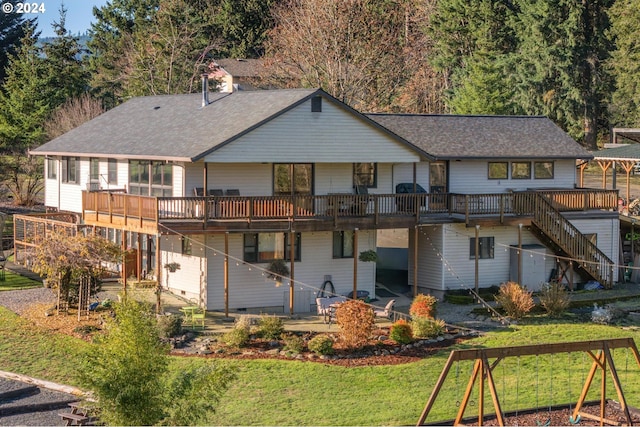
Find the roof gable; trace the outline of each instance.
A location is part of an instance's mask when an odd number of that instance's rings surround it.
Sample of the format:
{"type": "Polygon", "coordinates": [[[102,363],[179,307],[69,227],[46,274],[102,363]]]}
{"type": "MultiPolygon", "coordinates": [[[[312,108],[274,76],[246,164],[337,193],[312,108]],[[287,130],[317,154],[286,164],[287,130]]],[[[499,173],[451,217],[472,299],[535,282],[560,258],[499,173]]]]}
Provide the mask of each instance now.
{"type": "Polygon", "coordinates": [[[485,159],[522,158],[530,159],[541,158],[568,159],[591,158],[592,155],[549,119],[541,116],[484,116],[438,115],[372,114],[367,114],[368,117],[416,146],[423,151],[439,160],[460,159],[485,159]]]}
{"type": "Polygon", "coordinates": [[[210,103],[206,107],[201,106],[201,94],[155,96],[134,98],[57,138],[33,150],[32,154],[49,155],[74,155],[192,161],[249,129],[259,125],[318,93],[325,93],[316,89],[295,89],[272,91],[240,91],[229,94],[215,93],[209,94],[210,103]]]}

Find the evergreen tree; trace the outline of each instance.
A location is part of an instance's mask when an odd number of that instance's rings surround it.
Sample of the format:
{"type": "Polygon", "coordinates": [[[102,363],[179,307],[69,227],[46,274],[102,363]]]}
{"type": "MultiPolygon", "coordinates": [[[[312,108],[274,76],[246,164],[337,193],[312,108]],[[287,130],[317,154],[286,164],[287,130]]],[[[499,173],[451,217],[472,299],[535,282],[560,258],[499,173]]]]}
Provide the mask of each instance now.
{"type": "Polygon", "coordinates": [[[452,113],[457,114],[492,115],[506,115],[513,114],[516,108],[512,101],[512,92],[505,84],[506,78],[503,73],[504,67],[499,63],[500,57],[482,50],[476,52],[469,58],[460,83],[456,85],[454,90],[448,100],[448,104],[452,113]]]}
{"type": "Polygon", "coordinates": [[[132,35],[131,42],[125,54],[126,62],[123,84],[123,92],[125,96],[134,96],[182,93],[188,93],[199,89],[200,74],[204,71],[209,52],[215,48],[219,42],[212,38],[210,31],[211,16],[207,13],[207,8],[202,8],[188,0],[161,0],[160,7],[149,24],[143,28],[137,28],[132,35]]]}
{"type": "Polygon", "coordinates": [[[21,40],[21,45],[16,55],[10,56],[5,83],[0,92],[0,150],[6,153],[24,154],[27,149],[38,145],[43,142],[45,134],[43,125],[52,108],[49,100],[43,95],[46,64],[41,50],[36,44],[39,34],[34,25],[28,24],[25,28],[25,35],[21,40]]]}
{"type": "Polygon", "coordinates": [[[222,0],[215,20],[220,28],[221,36],[227,48],[226,56],[237,58],[256,58],[262,56],[264,49],[263,45],[267,33],[273,26],[270,9],[278,0],[222,0]]]}
{"type": "Polygon", "coordinates": [[[615,39],[616,47],[609,62],[609,68],[615,77],[615,89],[613,93],[610,108],[613,124],[622,127],[640,127],[640,46],[638,42],[638,35],[640,31],[640,0],[617,0],[610,10],[611,26],[611,34],[615,39]]]}
{"type": "Polygon", "coordinates": [[[60,15],[59,21],[52,24],[56,36],[51,42],[44,45],[43,49],[45,57],[45,79],[43,83],[46,88],[46,95],[53,110],[70,98],[77,97],[88,89],[89,76],[81,60],[81,48],[77,37],[72,36],[65,26],[67,11],[62,4],[59,11],[60,15]]]}
{"type": "Polygon", "coordinates": [[[106,108],[110,108],[118,104],[124,99],[123,80],[122,74],[125,67],[128,49],[131,45],[134,33],[150,24],[159,6],[160,0],[113,0],[101,7],[94,7],[93,13],[96,18],[89,31],[90,39],[88,43],[88,47],[91,54],[89,64],[91,75],[91,86],[96,95],[104,100],[106,108]]]}
{"type": "MultiPolygon", "coordinates": [[[[4,81],[5,77],[5,69],[8,64],[9,57],[16,54],[20,44],[20,40],[24,37],[25,34],[23,26],[28,23],[35,26],[35,18],[27,21],[21,14],[13,13],[4,13],[0,12],[0,83],[4,81]]],[[[5,0],[4,3],[9,3],[14,5],[19,1],[15,0],[5,0]]]]}
{"type": "Polygon", "coordinates": [[[524,113],[547,115],[576,139],[583,142],[586,148],[596,149],[598,128],[606,128],[606,103],[612,80],[602,65],[611,49],[611,44],[605,35],[609,25],[606,12],[614,0],[587,0],[580,2],[569,0],[518,0],[519,14],[511,26],[517,34],[518,50],[511,55],[512,73],[512,84],[515,91],[515,99],[524,113]]]}

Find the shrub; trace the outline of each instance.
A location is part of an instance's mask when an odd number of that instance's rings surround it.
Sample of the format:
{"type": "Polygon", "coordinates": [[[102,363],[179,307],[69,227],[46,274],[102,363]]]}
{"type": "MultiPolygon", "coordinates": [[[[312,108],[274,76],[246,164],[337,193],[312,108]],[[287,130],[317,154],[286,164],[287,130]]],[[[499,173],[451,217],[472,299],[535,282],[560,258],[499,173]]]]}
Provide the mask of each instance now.
{"type": "Polygon", "coordinates": [[[348,348],[356,348],[365,345],[369,340],[375,321],[375,317],[373,309],[363,301],[357,300],[349,300],[339,305],[336,311],[336,322],[340,330],[339,334],[341,339],[348,348]]]}
{"type": "Polygon", "coordinates": [[[234,328],[227,332],[222,335],[221,340],[227,345],[231,347],[238,348],[243,347],[249,342],[250,338],[250,334],[248,329],[240,327],[241,328],[234,328]]]}
{"type": "Polygon", "coordinates": [[[239,348],[245,346],[249,342],[250,338],[251,319],[247,316],[240,316],[236,321],[233,329],[227,332],[222,335],[221,340],[227,345],[232,347],[239,348]]]}
{"type": "Polygon", "coordinates": [[[549,316],[557,316],[561,314],[569,307],[570,299],[565,287],[562,284],[555,282],[544,284],[539,296],[541,304],[549,316]]]}
{"type": "Polygon", "coordinates": [[[284,336],[283,335],[284,347],[284,351],[289,351],[295,353],[301,353],[304,348],[304,342],[303,338],[295,334],[289,334],[284,336]]]}
{"type": "Polygon", "coordinates": [[[517,283],[513,282],[506,282],[500,286],[499,291],[495,298],[498,303],[504,310],[507,315],[515,319],[520,319],[534,307],[535,305],[533,301],[532,292],[528,291],[523,287],[517,283]]]}
{"type": "Polygon", "coordinates": [[[166,338],[173,337],[179,335],[182,331],[182,317],[172,314],[165,314],[157,317],[158,326],[159,332],[161,337],[166,338]]]}
{"type": "Polygon", "coordinates": [[[328,355],[333,354],[333,340],[328,335],[322,334],[314,337],[308,342],[308,349],[313,352],[320,355],[328,355]]]}
{"type": "Polygon", "coordinates": [[[284,331],[284,324],[281,317],[264,315],[260,317],[258,324],[258,334],[262,337],[266,339],[270,339],[274,340],[279,339],[284,331]]]}
{"type": "Polygon", "coordinates": [[[435,317],[435,305],[437,300],[433,295],[418,294],[414,298],[410,307],[409,314],[413,317],[424,317],[431,318],[435,317]]]}
{"type": "Polygon", "coordinates": [[[397,343],[402,344],[408,344],[413,340],[413,336],[411,327],[409,323],[404,319],[400,319],[392,324],[390,331],[389,338],[397,343]]]}
{"type": "Polygon", "coordinates": [[[432,338],[436,337],[440,335],[444,332],[445,328],[445,322],[440,319],[432,319],[424,317],[414,317],[410,322],[412,333],[415,338],[432,338]]]}

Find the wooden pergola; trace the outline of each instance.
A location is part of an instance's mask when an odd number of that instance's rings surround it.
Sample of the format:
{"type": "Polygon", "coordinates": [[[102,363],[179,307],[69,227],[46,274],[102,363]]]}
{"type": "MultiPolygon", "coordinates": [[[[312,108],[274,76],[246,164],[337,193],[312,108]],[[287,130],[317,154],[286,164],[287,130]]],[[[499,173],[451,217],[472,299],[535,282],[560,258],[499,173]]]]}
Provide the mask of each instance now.
{"type": "MultiPolygon", "coordinates": [[[[594,153],[593,160],[597,162],[602,171],[602,189],[606,188],[607,182],[607,171],[612,168],[613,184],[615,187],[615,178],[616,176],[615,165],[620,165],[625,172],[626,178],[626,199],[628,204],[630,200],[630,176],[635,166],[640,160],[640,133],[640,129],[630,128],[613,128],[611,139],[613,143],[608,145],[609,147],[594,153]],[[618,138],[622,138],[632,143],[620,143],[618,138]]],[[[579,165],[580,173],[580,186],[583,187],[584,179],[584,169],[588,166],[588,162],[584,162],[579,165]]]]}

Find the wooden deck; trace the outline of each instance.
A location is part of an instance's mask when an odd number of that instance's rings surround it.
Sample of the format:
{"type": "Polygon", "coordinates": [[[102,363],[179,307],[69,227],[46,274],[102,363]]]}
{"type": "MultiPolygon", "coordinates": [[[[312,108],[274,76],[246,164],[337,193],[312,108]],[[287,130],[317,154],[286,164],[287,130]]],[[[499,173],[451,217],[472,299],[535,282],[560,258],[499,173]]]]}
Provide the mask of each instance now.
{"type": "MultiPolygon", "coordinates": [[[[508,223],[511,218],[533,217],[534,211],[530,195],[532,191],[487,194],[431,194],[427,193],[407,194],[379,194],[369,195],[339,194],[308,196],[236,196],[186,197],[149,197],[117,193],[84,191],[83,196],[83,219],[85,224],[108,227],[113,226],[133,231],[152,233],[165,232],[166,228],[194,232],[260,229],[288,227],[294,222],[296,231],[333,230],[337,227],[384,228],[400,228],[423,224],[449,222],[463,222],[469,225],[474,221],[489,221],[497,225],[508,223]]],[[[617,210],[618,190],[580,189],[563,190],[539,190],[534,193],[544,196],[559,211],[617,210]]]]}

